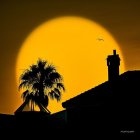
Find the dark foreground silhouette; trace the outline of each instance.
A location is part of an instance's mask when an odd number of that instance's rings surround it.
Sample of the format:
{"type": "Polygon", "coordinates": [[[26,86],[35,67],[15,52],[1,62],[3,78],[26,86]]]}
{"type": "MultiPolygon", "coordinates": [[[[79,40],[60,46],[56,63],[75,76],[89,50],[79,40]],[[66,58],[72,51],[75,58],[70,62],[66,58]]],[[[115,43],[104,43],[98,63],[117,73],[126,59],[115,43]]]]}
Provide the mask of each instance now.
{"type": "Polygon", "coordinates": [[[120,75],[119,74],[119,70],[118,68],[120,64],[120,60],[118,56],[114,50],[114,54],[109,56],[107,60],[108,69],[109,75],[109,80],[96,87],[89,90],[63,103],[62,105],[66,110],[53,114],[49,114],[46,112],[39,112],[31,111],[27,112],[23,111],[24,112],[18,112],[14,115],[0,115],[0,129],[8,131],[14,130],[14,132],[23,134],[25,131],[24,136],[29,135],[32,137],[40,136],[38,137],[44,137],[44,135],[63,139],[81,137],[90,138],[99,137],[114,136],[112,137],[121,136],[133,136],[137,134],[137,128],[139,112],[139,105],[140,79],[140,71],[128,71],[120,75]],[[67,135],[66,137],[63,135],[67,135]]]}

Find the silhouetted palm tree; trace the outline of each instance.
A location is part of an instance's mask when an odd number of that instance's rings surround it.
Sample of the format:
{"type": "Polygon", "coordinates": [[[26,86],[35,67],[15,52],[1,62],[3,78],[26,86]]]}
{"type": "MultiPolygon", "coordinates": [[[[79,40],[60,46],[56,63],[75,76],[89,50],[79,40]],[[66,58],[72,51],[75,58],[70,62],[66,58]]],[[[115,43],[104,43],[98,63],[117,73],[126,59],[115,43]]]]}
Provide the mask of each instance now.
{"type": "Polygon", "coordinates": [[[22,97],[24,101],[28,104],[30,103],[31,110],[33,111],[34,110],[34,106],[36,103],[39,107],[41,112],[46,110],[49,112],[47,108],[48,104],[48,97],[52,98],[50,99],[55,99],[58,101],[60,101],[61,97],[61,92],[66,90],[65,89],[64,85],[62,82],[63,80],[61,75],[57,72],[55,67],[47,62],[40,59],[39,59],[35,65],[31,65],[29,69],[25,70],[25,72],[21,75],[20,80],[19,91],[22,87],[23,88],[27,89],[22,93],[22,97]]]}

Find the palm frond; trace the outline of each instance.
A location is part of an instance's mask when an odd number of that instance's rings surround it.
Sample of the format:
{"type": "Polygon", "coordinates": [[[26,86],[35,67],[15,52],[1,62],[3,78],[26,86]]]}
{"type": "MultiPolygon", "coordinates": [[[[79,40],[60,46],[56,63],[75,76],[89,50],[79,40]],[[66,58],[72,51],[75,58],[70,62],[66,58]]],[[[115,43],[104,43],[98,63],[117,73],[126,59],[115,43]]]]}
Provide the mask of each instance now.
{"type": "Polygon", "coordinates": [[[44,85],[46,89],[49,88],[53,88],[54,84],[55,84],[51,79],[47,78],[46,80],[45,78],[44,85]]]}
{"type": "Polygon", "coordinates": [[[59,89],[58,88],[54,88],[55,94],[55,100],[56,98],[58,102],[59,101],[61,100],[61,93],[59,89]]]}
{"type": "Polygon", "coordinates": [[[24,72],[23,73],[20,77],[20,80],[28,80],[29,79],[29,75],[30,71],[28,69],[24,72]]]}
{"type": "Polygon", "coordinates": [[[29,84],[27,80],[23,81],[20,83],[20,84],[18,88],[19,90],[23,88],[28,88],[29,86],[29,84]]]}
{"type": "Polygon", "coordinates": [[[62,76],[57,72],[54,72],[49,75],[50,80],[57,82],[55,81],[61,81],[62,80],[62,76]]]}
{"type": "Polygon", "coordinates": [[[29,71],[28,76],[28,80],[33,81],[31,80],[35,81],[33,80],[37,77],[37,73],[34,71],[29,71]]]}
{"type": "Polygon", "coordinates": [[[57,83],[57,88],[59,89],[63,89],[64,92],[65,90],[65,88],[63,83],[57,83]]]}
{"type": "Polygon", "coordinates": [[[53,90],[49,92],[48,95],[51,99],[54,99],[55,98],[54,93],[55,95],[55,90],[54,92],[53,90]]]}
{"type": "Polygon", "coordinates": [[[30,66],[30,70],[36,72],[37,74],[38,70],[37,65],[34,64],[30,66]]]}
{"type": "Polygon", "coordinates": [[[34,90],[38,90],[40,85],[38,84],[40,83],[36,82],[32,84],[32,89],[34,90]]]}
{"type": "Polygon", "coordinates": [[[35,80],[36,79],[37,79],[39,71],[38,67],[36,66],[38,65],[32,65],[30,66],[30,70],[29,74],[30,78],[35,80]]]}
{"type": "Polygon", "coordinates": [[[24,100],[26,100],[28,95],[29,95],[29,90],[27,90],[23,92],[21,96],[23,99],[24,100]]]}
{"type": "Polygon", "coordinates": [[[31,84],[37,81],[38,81],[37,73],[33,72],[35,71],[28,71],[30,70],[27,71],[21,75],[20,80],[21,82],[26,81],[28,81],[28,84],[31,85],[33,85],[31,84]]]}
{"type": "Polygon", "coordinates": [[[50,65],[47,65],[46,69],[45,67],[45,75],[47,79],[51,73],[56,71],[56,70],[55,66],[48,64],[50,65]]]}
{"type": "Polygon", "coordinates": [[[61,97],[57,94],[55,94],[55,99],[58,101],[62,100],[61,99],[61,97]]]}
{"type": "Polygon", "coordinates": [[[47,64],[47,61],[46,61],[39,59],[38,58],[37,65],[39,69],[44,69],[46,64],[47,64]]]}
{"type": "Polygon", "coordinates": [[[53,91],[52,89],[52,91],[48,93],[48,96],[52,99],[57,99],[55,100],[60,101],[61,97],[61,92],[56,88],[55,87],[53,91]]]}

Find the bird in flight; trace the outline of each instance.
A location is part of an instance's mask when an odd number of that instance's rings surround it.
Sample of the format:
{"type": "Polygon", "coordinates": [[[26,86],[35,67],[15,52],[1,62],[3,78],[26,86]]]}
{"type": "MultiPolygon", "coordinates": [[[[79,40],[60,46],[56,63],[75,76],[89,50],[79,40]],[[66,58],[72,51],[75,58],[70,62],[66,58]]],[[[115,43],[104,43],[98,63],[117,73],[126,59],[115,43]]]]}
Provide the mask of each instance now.
{"type": "Polygon", "coordinates": [[[97,38],[98,41],[104,41],[104,39],[102,38],[97,38]]]}

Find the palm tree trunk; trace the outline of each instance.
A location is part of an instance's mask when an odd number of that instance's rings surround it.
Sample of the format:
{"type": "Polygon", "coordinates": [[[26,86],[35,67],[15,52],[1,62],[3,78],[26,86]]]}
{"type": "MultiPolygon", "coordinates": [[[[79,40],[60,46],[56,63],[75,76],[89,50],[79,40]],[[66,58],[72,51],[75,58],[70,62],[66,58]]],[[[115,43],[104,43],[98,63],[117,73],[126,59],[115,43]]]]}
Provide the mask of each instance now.
{"type": "Polygon", "coordinates": [[[44,97],[44,93],[43,84],[40,84],[39,92],[39,96],[43,98],[44,97]]]}
{"type": "Polygon", "coordinates": [[[44,76],[44,72],[41,72],[40,82],[39,91],[39,95],[42,99],[44,96],[44,91],[43,82],[44,76]]]}
{"type": "Polygon", "coordinates": [[[33,111],[33,102],[31,100],[31,111],[33,111]]]}
{"type": "Polygon", "coordinates": [[[32,102],[30,100],[30,106],[32,112],[32,102]]]}
{"type": "Polygon", "coordinates": [[[34,101],[33,103],[33,112],[34,110],[34,101]]]}

